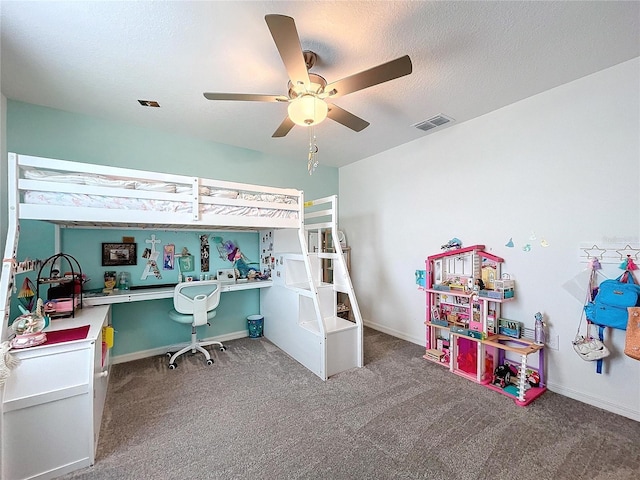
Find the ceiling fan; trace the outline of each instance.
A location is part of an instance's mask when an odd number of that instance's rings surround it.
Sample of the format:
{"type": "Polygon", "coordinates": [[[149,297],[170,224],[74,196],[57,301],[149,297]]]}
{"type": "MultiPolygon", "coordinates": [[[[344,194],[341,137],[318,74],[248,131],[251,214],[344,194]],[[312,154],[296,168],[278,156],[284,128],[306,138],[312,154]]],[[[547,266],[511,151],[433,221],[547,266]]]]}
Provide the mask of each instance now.
{"type": "Polygon", "coordinates": [[[288,115],[271,137],[284,137],[297,124],[303,126],[312,126],[318,124],[327,117],[357,132],[367,127],[370,123],[328,101],[394,79],[410,74],[412,70],[412,64],[408,55],[396,59],[331,83],[327,82],[322,76],[309,71],[315,64],[317,56],[314,52],[302,50],[294,19],[285,15],[271,14],[264,17],[284,64],[289,78],[287,95],[273,95],[230,93],[203,93],[208,100],[256,101],[265,102],[279,102],[288,103],[288,115]]]}

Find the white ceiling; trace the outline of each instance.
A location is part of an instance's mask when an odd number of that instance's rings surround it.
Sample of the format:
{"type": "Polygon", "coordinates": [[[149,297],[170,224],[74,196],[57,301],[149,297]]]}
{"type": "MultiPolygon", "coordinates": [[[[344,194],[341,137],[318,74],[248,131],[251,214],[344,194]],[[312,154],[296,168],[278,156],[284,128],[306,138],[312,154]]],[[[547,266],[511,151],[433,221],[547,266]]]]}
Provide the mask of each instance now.
{"type": "Polygon", "coordinates": [[[1,89],[6,98],[234,145],[281,157],[305,158],[309,139],[304,127],[295,127],[284,139],[270,137],[286,116],[286,103],[208,101],[202,92],[286,94],[287,75],[263,17],[272,12],[294,17],[303,49],[314,50],[320,58],[313,70],[331,82],[407,54],[413,59],[413,74],[336,99],[335,103],[372,124],[359,134],[328,119],[316,128],[320,164],[342,166],[429,134],[411,126],[441,112],[461,123],[536,94],[640,55],[640,2],[602,1],[465,2],[461,1],[230,1],[111,1],[1,1],[1,89]],[[159,101],[161,108],[141,108],[138,99],[159,101]]]}

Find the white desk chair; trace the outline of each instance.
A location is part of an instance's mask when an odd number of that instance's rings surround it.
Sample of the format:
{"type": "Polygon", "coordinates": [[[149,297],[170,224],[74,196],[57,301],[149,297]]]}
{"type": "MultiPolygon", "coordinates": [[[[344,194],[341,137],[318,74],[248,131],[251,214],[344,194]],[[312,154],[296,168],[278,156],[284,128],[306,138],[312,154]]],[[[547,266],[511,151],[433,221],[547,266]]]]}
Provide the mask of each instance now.
{"type": "Polygon", "coordinates": [[[217,315],[215,310],[220,301],[221,285],[217,280],[186,282],[177,284],[174,291],[174,309],[169,312],[170,320],[180,323],[192,325],[191,344],[174,353],[166,353],[170,358],[169,369],[176,369],[175,359],[179,356],[189,351],[193,353],[200,352],[205,355],[207,365],[214,364],[209,353],[203,346],[218,345],[221,351],[225,351],[226,347],[222,343],[215,341],[202,342],[197,340],[196,327],[204,325],[210,325],[209,321],[217,315]]]}

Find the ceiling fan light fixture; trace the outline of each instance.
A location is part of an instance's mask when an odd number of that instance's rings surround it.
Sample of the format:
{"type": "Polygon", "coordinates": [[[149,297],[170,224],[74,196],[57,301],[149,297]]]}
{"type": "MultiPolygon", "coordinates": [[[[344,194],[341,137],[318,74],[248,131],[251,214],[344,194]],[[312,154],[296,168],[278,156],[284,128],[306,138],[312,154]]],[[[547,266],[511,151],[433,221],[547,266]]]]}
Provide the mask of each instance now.
{"type": "Polygon", "coordinates": [[[288,112],[290,119],[296,124],[302,126],[310,126],[318,124],[324,120],[327,116],[328,111],[328,107],[327,103],[311,94],[304,94],[294,99],[289,103],[288,112]]]}

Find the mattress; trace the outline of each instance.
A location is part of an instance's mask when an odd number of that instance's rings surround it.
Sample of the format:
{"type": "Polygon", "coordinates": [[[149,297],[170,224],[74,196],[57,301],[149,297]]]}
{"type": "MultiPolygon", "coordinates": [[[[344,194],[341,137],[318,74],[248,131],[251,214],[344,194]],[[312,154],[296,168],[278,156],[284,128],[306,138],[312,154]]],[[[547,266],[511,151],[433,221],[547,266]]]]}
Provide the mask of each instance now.
{"type": "MultiPolygon", "coordinates": [[[[125,210],[181,213],[190,213],[192,204],[188,202],[173,201],[124,197],[110,197],[98,195],[35,191],[26,191],[24,195],[24,202],[30,204],[66,206],[73,207],[86,207],[100,209],[120,209],[125,210]]],[[[199,204],[200,214],[231,215],[276,218],[297,218],[297,211],[285,210],[274,208],[262,208],[243,206],[208,204],[199,204]]],[[[283,201],[279,203],[290,203],[283,201]]]]}

